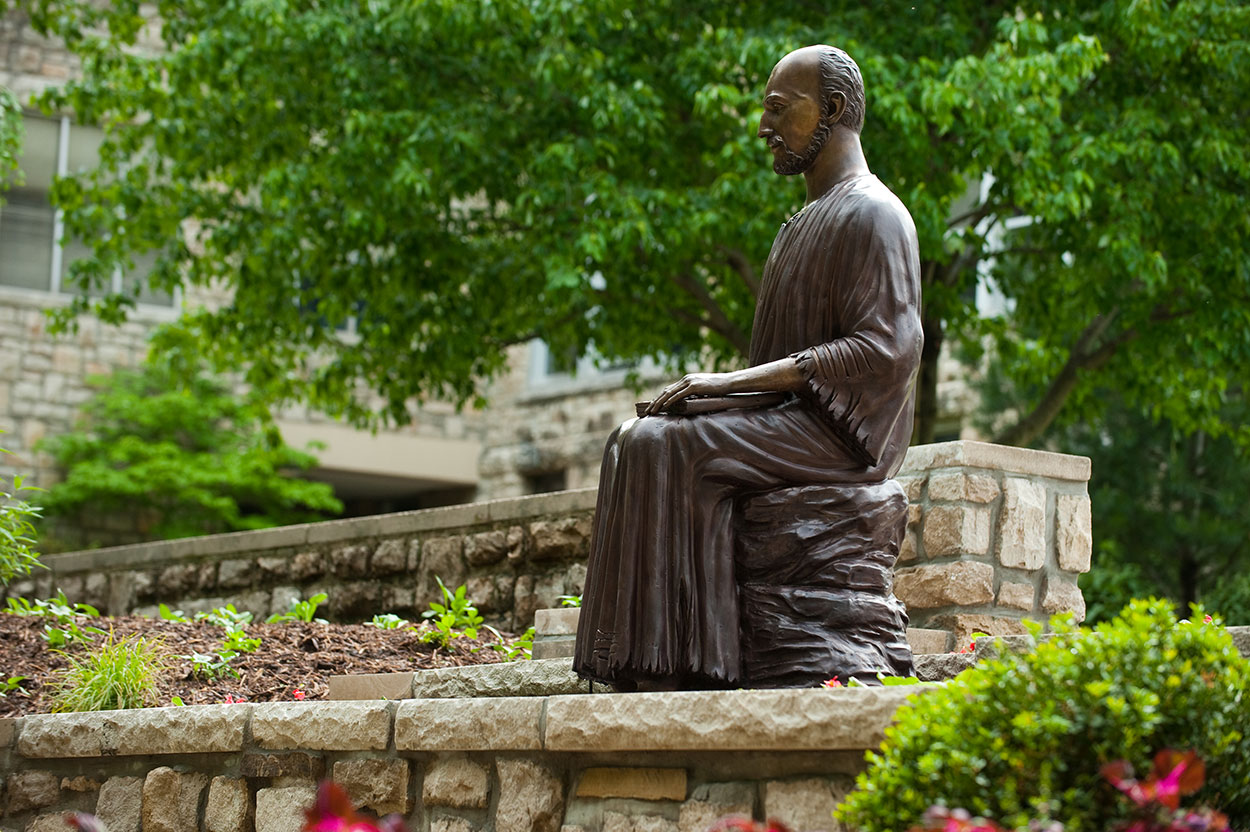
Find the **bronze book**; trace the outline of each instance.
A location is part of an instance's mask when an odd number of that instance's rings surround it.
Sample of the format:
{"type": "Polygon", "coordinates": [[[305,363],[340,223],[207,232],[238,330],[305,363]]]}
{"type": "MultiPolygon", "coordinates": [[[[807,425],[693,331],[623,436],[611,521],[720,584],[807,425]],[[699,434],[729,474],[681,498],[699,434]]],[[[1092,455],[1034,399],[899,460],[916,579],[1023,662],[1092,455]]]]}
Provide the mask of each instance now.
{"type": "MultiPolygon", "coordinates": [[[[758,392],[754,393],[731,394],[723,396],[700,397],[678,400],[662,412],[669,415],[693,415],[735,409],[766,407],[778,405],[786,399],[787,394],[780,392],[758,392]]],[[[636,412],[639,417],[643,416],[651,401],[636,402],[636,412]]]]}

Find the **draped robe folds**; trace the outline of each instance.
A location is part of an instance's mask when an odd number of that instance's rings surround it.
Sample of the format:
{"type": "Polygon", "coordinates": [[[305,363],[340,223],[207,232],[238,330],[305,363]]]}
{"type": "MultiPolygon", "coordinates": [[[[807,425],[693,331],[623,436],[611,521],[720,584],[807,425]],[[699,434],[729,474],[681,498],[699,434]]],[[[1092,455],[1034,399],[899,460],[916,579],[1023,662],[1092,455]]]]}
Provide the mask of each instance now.
{"type": "Polygon", "coordinates": [[[604,455],[574,665],[581,676],[627,687],[641,680],[691,688],[744,685],[739,636],[739,590],[735,580],[733,514],[737,498],[798,485],[880,483],[898,472],[909,441],[912,422],[912,394],[922,346],[918,245],[914,225],[903,204],[873,175],[863,175],[840,182],[785,223],[777,235],[764,270],[752,334],[750,361],[755,366],[793,355],[807,383],[778,407],[724,411],[694,416],[653,416],[628,420],[610,436],[604,455]]]}

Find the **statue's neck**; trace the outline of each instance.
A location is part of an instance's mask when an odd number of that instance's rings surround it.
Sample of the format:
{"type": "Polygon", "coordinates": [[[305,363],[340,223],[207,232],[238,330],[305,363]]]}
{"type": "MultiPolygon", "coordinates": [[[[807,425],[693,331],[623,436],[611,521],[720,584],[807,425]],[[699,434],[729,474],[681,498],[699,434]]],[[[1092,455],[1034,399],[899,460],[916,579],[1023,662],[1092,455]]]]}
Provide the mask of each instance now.
{"type": "Polygon", "coordinates": [[[870,173],[859,139],[859,135],[850,130],[836,126],[812,166],[804,173],[807,191],[806,204],[810,204],[825,194],[841,181],[854,177],[870,173]]]}

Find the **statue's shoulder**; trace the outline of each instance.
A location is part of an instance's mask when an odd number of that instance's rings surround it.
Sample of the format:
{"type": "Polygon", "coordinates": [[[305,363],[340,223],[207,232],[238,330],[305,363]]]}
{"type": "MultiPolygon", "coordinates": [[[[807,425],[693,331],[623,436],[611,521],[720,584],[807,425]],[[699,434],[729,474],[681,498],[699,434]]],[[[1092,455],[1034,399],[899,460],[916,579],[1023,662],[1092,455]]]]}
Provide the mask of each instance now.
{"type": "Polygon", "coordinates": [[[890,235],[900,234],[915,237],[916,233],[913,219],[902,201],[882,182],[874,174],[859,177],[847,195],[845,208],[859,229],[879,234],[890,235]]]}

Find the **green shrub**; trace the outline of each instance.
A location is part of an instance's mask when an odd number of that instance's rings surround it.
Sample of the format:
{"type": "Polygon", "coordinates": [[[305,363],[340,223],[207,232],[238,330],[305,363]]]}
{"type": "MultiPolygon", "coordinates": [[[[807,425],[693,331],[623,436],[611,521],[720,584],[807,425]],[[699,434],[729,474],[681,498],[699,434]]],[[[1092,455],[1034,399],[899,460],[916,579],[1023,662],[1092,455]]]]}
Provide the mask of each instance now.
{"type": "Polygon", "coordinates": [[[167,659],[161,655],[157,643],[141,637],[130,637],[114,641],[111,637],[97,649],[81,656],[68,656],[69,665],[52,683],[54,690],[51,711],[56,712],[78,712],[141,708],[156,704],[157,680],[169,667],[167,659]]]}
{"type": "Polygon", "coordinates": [[[46,438],[36,446],[51,455],[67,476],[48,490],[42,502],[46,517],[71,531],[79,524],[91,525],[102,513],[119,512],[141,519],[140,537],[175,538],[320,520],[343,510],[329,485],[301,479],[295,474],[316,465],[315,457],[286,445],[263,402],[234,395],[223,380],[208,376],[198,358],[171,348],[164,352],[154,351],[139,371],[121,371],[93,381],[99,392],[82,406],[82,417],[75,432],[46,438]]]}
{"type": "MultiPolygon", "coordinates": [[[[35,544],[35,529],[32,521],[40,516],[40,509],[20,497],[21,493],[41,490],[31,486],[25,485],[21,476],[15,476],[10,486],[0,477],[0,586],[6,586],[15,578],[29,574],[33,567],[39,566],[38,555],[33,548],[35,544]]],[[[0,448],[0,454],[9,454],[7,450],[0,448]]]]}
{"type": "Polygon", "coordinates": [[[1063,823],[1067,832],[1099,832],[1114,828],[1126,817],[1127,807],[1100,774],[1101,765],[1122,759],[1146,770],[1155,752],[1167,748],[1196,751],[1207,763],[1207,783],[1193,801],[1225,811],[1235,829],[1250,825],[1250,662],[1242,658],[1222,625],[1179,622],[1170,603],[1134,602],[1113,620],[1095,628],[1092,635],[1058,618],[1051,623],[1058,635],[1026,653],[1005,655],[973,667],[942,687],[931,689],[900,710],[880,751],[868,754],[869,766],[837,814],[848,826],[870,832],[895,832],[913,827],[932,804],[959,807],[1017,829],[1044,815],[1063,823]]]}

